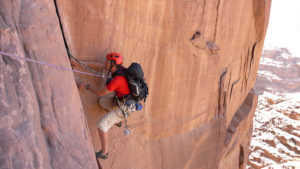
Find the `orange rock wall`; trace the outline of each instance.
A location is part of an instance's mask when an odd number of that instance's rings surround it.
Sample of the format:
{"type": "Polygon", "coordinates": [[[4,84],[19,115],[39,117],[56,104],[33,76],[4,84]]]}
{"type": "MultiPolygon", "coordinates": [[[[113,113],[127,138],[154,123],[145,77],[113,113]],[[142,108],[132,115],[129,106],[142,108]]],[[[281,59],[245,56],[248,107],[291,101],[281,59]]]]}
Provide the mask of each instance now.
{"type": "MultiPolygon", "coordinates": [[[[231,157],[224,158],[225,153],[229,148],[224,145],[227,127],[231,124],[232,119],[243,103],[255,81],[259,61],[269,17],[270,1],[253,0],[249,1],[243,0],[212,0],[180,1],[176,0],[162,1],[142,1],[136,0],[126,1],[66,1],[58,0],[58,7],[67,41],[72,54],[81,59],[104,63],[106,53],[116,51],[125,56],[125,65],[129,65],[132,61],[141,63],[144,69],[146,78],[150,88],[150,94],[143,111],[134,114],[129,121],[132,132],[130,137],[123,136],[121,130],[113,128],[109,134],[110,139],[109,143],[111,155],[110,160],[101,161],[102,168],[239,168],[231,159],[238,158],[239,153],[228,153],[231,157]],[[232,163],[231,167],[221,166],[220,159],[224,164],[232,163]]],[[[99,150],[99,140],[95,125],[104,112],[96,103],[97,97],[83,90],[81,96],[86,113],[95,149],[99,150]]],[[[89,78],[76,75],[77,80],[103,87],[103,80],[98,78],[89,78]]],[[[241,136],[251,130],[252,118],[245,118],[247,127],[240,130],[237,135],[241,136]]],[[[236,149],[244,141],[249,143],[250,137],[235,140],[236,149]]],[[[247,144],[244,145],[245,159],[247,155],[247,144]]],[[[253,109],[249,116],[252,117],[253,109]]]]}
{"type": "MultiPolygon", "coordinates": [[[[98,168],[93,149],[83,109],[75,82],[74,75],[70,72],[56,69],[38,64],[27,62],[1,55],[0,62],[0,169],[63,169],[72,168],[76,169],[85,168],[94,169],[98,168]]],[[[66,67],[71,68],[66,51],[54,4],[53,1],[5,0],[0,0],[0,50],[12,54],[66,67]]]]}
{"type": "MultiPolygon", "coordinates": [[[[127,169],[182,168],[188,169],[197,168],[209,169],[220,168],[232,169],[245,167],[248,154],[248,147],[252,130],[252,120],[257,98],[251,91],[255,81],[258,65],[269,18],[271,0],[236,0],[154,1],[131,0],[127,1],[90,0],[86,1],[70,1],[56,0],[52,2],[20,0],[5,0],[0,2],[0,34],[1,39],[0,49],[3,51],[56,64],[70,68],[62,33],[65,35],[67,45],[73,55],[79,59],[104,63],[106,53],[116,51],[124,55],[126,67],[132,62],[138,62],[143,66],[150,93],[143,110],[130,116],[129,121],[131,132],[129,137],[124,136],[119,128],[113,127],[109,132],[109,145],[110,157],[106,160],[99,160],[99,166],[103,168],[127,169]],[[59,24],[59,18],[62,25],[63,32],[59,24]]],[[[75,80],[83,83],[90,83],[100,88],[104,86],[104,79],[83,75],[75,74],[75,79],[72,73],[12,59],[2,56],[0,60],[1,132],[1,161],[0,168],[97,168],[94,152],[100,148],[99,139],[95,124],[105,113],[97,104],[98,97],[83,89],[79,90],[80,98],[75,85],[75,80]]]]}

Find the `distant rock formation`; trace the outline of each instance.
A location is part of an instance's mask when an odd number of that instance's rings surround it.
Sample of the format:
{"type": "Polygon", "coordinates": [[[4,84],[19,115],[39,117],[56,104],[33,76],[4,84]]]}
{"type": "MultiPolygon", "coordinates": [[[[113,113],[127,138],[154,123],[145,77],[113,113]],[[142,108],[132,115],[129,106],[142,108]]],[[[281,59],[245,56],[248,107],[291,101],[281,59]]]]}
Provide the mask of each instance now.
{"type": "Polygon", "coordinates": [[[213,169],[237,169],[244,168],[248,159],[248,150],[252,129],[252,119],[258,97],[251,90],[254,85],[268,22],[271,0],[260,0],[242,1],[238,0],[226,1],[216,0],[186,1],[74,1],[56,0],[52,1],[2,0],[0,4],[0,49],[5,52],[70,68],[68,52],[79,59],[104,63],[106,52],[116,51],[125,56],[125,66],[134,61],[138,62],[143,66],[150,93],[143,110],[132,115],[129,119],[129,125],[132,131],[130,137],[124,137],[120,128],[112,128],[109,134],[110,159],[96,161],[94,151],[99,150],[99,139],[96,129],[96,122],[106,113],[97,104],[97,97],[83,90],[77,91],[75,80],[103,87],[105,80],[100,78],[77,74],[15,59],[5,56],[0,56],[0,133],[1,159],[0,168],[30,169],[35,168],[80,168],[151,169],[155,168],[190,169],[194,168],[213,169]]]}
{"type": "Polygon", "coordinates": [[[258,74],[255,86],[255,90],[259,93],[262,93],[263,91],[274,92],[283,92],[281,93],[290,92],[300,92],[300,58],[294,56],[285,48],[275,48],[265,49],[262,53],[261,61],[259,67],[258,74]]]}
{"type": "Polygon", "coordinates": [[[300,58],[294,57],[284,48],[268,48],[263,51],[259,68],[257,80],[254,89],[260,93],[258,104],[255,115],[251,145],[250,149],[251,153],[249,157],[248,166],[249,169],[272,168],[296,168],[300,166],[300,122],[299,124],[300,116],[300,58]]]}
{"type": "Polygon", "coordinates": [[[249,169],[253,169],[268,168],[272,166],[275,168],[296,168],[300,166],[300,122],[299,124],[300,116],[300,93],[277,93],[273,94],[268,92],[266,92],[259,96],[259,100],[255,115],[252,139],[250,148],[251,152],[249,157],[248,166],[249,169]]]}

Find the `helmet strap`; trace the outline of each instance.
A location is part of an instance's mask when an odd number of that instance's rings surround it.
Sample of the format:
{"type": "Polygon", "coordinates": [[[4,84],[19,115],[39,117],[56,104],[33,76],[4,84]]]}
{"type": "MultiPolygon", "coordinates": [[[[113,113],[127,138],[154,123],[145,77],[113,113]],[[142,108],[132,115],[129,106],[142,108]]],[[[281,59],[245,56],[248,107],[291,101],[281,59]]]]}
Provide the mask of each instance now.
{"type": "Polygon", "coordinates": [[[111,71],[112,68],[115,64],[116,63],[112,60],[110,60],[110,66],[107,76],[108,76],[111,71]]]}

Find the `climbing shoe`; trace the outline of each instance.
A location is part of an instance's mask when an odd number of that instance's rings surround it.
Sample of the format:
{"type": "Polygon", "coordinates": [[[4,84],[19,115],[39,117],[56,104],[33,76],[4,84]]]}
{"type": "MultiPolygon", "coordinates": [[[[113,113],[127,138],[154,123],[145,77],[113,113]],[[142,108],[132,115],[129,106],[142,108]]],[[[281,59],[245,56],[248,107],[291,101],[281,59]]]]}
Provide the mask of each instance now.
{"type": "Polygon", "coordinates": [[[97,158],[106,159],[108,158],[108,152],[105,154],[104,155],[101,149],[99,152],[96,152],[96,156],[97,158]]]}
{"type": "Polygon", "coordinates": [[[122,122],[120,122],[118,123],[114,124],[118,127],[122,127],[122,122]]]}

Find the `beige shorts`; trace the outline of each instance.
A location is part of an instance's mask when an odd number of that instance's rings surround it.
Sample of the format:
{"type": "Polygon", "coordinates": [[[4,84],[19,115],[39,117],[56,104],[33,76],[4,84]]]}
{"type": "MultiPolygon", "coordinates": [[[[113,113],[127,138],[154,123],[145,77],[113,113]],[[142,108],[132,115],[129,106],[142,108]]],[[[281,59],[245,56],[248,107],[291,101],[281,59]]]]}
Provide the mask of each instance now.
{"type": "Polygon", "coordinates": [[[106,132],[115,124],[121,121],[124,117],[122,113],[122,111],[123,110],[128,113],[128,115],[136,110],[134,104],[127,106],[122,103],[118,101],[117,100],[114,104],[113,101],[113,96],[109,95],[104,95],[99,101],[100,106],[104,109],[109,111],[108,113],[101,118],[97,124],[97,127],[103,131],[106,132]],[[119,106],[116,105],[118,104],[119,106]],[[119,108],[122,108],[122,110],[121,109],[119,108]]]}

